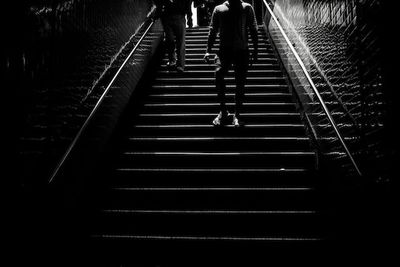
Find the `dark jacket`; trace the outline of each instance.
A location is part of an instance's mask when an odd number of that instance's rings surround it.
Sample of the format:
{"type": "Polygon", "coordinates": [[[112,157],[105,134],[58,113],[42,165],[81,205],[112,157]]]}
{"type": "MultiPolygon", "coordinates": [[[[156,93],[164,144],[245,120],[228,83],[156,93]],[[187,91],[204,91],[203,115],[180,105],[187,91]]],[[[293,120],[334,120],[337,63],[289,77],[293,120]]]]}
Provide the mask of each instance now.
{"type": "Polygon", "coordinates": [[[243,49],[248,49],[248,29],[250,32],[255,51],[257,51],[258,40],[257,25],[255,14],[253,8],[250,4],[240,1],[238,7],[232,7],[227,0],[222,4],[215,7],[212,16],[209,31],[207,52],[210,53],[217,34],[219,31],[220,41],[220,49],[232,49],[236,50],[243,49]]]}
{"type": "Polygon", "coordinates": [[[157,0],[153,1],[155,2],[157,8],[157,12],[159,16],[180,15],[186,15],[191,16],[192,14],[191,8],[191,4],[193,0],[157,0]]]}

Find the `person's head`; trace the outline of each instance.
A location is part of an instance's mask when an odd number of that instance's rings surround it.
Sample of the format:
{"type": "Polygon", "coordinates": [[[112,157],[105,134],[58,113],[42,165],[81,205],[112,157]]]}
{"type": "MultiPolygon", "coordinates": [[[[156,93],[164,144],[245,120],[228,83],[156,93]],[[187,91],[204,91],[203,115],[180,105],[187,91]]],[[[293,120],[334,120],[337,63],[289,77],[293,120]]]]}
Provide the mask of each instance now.
{"type": "Polygon", "coordinates": [[[228,0],[229,4],[234,7],[240,5],[240,3],[243,1],[239,0],[228,0]]]}

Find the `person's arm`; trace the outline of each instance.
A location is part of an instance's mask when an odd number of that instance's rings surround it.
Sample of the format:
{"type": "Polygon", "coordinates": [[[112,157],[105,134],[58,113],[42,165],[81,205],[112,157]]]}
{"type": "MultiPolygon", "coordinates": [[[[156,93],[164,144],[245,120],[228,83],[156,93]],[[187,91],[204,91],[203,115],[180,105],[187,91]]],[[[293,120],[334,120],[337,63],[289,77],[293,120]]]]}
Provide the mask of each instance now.
{"type": "Polygon", "coordinates": [[[258,35],[257,22],[254,10],[252,6],[249,6],[248,17],[248,24],[252,41],[254,50],[253,51],[252,56],[252,60],[253,62],[257,60],[258,54],[258,35]]]}
{"type": "Polygon", "coordinates": [[[217,7],[213,10],[211,21],[209,28],[209,32],[208,37],[206,54],[205,54],[204,58],[207,62],[209,61],[209,57],[216,38],[216,35],[219,29],[219,25],[218,12],[217,7]]]}
{"type": "Polygon", "coordinates": [[[187,18],[187,22],[189,27],[191,28],[193,27],[192,12],[192,8],[191,10],[192,2],[194,1],[190,0],[187,0],[186,12],[187,18]]]}

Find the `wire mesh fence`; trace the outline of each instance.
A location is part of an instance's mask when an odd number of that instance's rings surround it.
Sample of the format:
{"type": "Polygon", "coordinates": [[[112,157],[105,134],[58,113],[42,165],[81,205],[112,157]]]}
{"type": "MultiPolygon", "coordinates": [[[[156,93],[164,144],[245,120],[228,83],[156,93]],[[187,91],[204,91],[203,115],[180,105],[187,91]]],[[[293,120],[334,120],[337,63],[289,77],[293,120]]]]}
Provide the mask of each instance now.
{"type": "MultiPolygon", "coordinates": [[[[17,118],[19,124],[17,149],[20,166],[24,166],[18,174],[24,184],[33,184],[32,175],[45,177],[76,134],[104,90],[104,81],[111,76],[132,47],[140,34],[138,30],[153,6],[152,0],[61,0],[51,1],[40,0],[36,1],[25,1],[8,8],[18,15],[20,26],[13,27],[12,43],[6,49],[6,56],[3,61],[9,85],[16,93],[20,106],[17,118]]],[[[39,180],[35,177],[35,183],[39,180]]]]}
{"type": "MultiPolygon", "coordinates": [[[[382,162],[384,151],[382,145],[385,110],[385,102],[383,98],[383,86],[381,68],[381,48],[379,32],[377,28],[379,16],[381,15],[380,4],[377,0],[360,1],[346,0],[331,0],[327,1],[313,0],[278,0],[268,1],[293,46],[300,57],[329,110],[352,153],[358,164],[369,174],[377,173],[382,162]],[[370,168],[372,162],[374,167],[370,168]]],[[[291,77],[302,89],[303,99],[313,126],[325,148],[326,155],[333,160],[341,161],[345,172],[352,173],[352,168],[342,160],[346,158],[324,113],[321,109],[303,75],[301,70],[279,32],[277,25],[267,18],[270,33],[288,66],[291,77]]]]}

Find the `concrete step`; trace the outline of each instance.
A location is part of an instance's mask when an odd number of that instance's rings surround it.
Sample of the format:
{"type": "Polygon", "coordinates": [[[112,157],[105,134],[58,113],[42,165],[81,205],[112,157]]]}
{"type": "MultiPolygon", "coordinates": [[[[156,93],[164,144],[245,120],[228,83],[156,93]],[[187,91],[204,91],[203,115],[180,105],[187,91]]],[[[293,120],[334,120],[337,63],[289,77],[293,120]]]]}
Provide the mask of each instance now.
{"type": "Polygon", "coordinates": [[[203,150],[201,151],[185,150],[178,146],[175,151],[131,151],[127,149],[122,154],[119,159],[119,166],[126,168],[136,168],[140,167],[145,168],[170,168],[231,168],[235,167],[242,168],[313,168],[315,163],[316,157],[315,152],[305,151],[239,151],[215,151],[215,149],[208,151],[203,150]]]}

